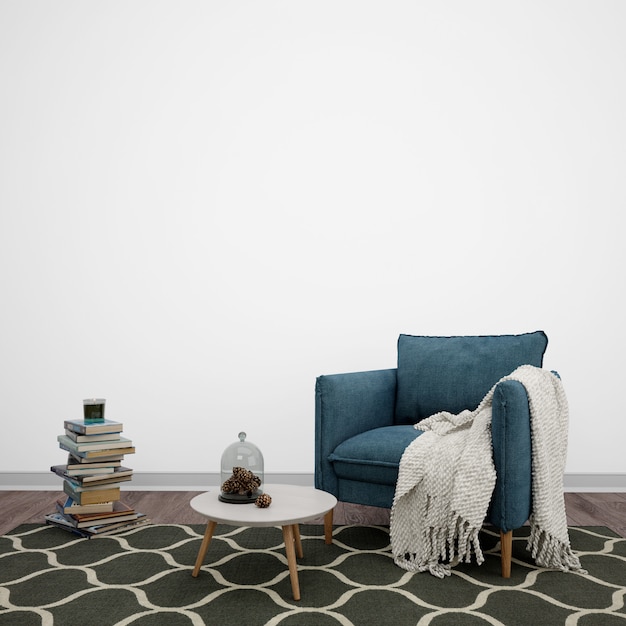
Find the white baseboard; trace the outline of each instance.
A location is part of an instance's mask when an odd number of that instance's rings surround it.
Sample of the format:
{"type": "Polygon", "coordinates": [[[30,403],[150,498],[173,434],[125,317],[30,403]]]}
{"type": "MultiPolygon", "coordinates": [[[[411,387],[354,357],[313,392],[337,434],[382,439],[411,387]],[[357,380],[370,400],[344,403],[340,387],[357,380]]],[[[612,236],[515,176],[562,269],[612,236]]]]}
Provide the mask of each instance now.
{"type": "Polygon", "coordinates": [[[626,473],[566,473],[564,477],[564,490],[567,492],[589,493],[590,492],[626,492],[626,473]]]}
{"type": "MultiPolygon", "coordinates": [[[[153,491],[202,491],[219,485],[221,478],[219,473],[193,472],[135,472],[132,481],[123,486],[123,490],[153,491]]],[[[626,473],[566,473],[564,479],[564,491],[569,492],[626,492],[626,473]]],[[[14,490],[23,491],[28,490],[61,491],[61,479],[52,472],[0,472],[0,491],[14,490]]],[[[310,473],[265,473],[264,478],[266,483],[281,483],[305,486],[314,486],[314,475],[310,473]]]]}

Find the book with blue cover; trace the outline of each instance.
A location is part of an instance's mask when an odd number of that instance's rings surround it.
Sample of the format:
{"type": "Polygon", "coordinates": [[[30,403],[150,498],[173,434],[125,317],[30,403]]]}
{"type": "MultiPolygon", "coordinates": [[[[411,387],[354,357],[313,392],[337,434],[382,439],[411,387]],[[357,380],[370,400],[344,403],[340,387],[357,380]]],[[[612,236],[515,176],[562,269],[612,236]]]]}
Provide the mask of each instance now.
{"type": "Polygon", "coordinates": [[[70,482],[70,481],[64,478],[63,485],[63,492],[67,495],[76,503],[82,505],[121,500],[121,492],[119,484],[115,485],[103,485],[98,488],[83,488],[70,482]]]}
{"type": "Polygon", "coordinates": [[[110,433],[119,433],[123,431],[123,424],[120,422],[112,420],[103,420],[99,422],[87,423],[82,419],[78,419],[74,420],[64,420],[64,428],[82,435],[110,433]]]}
{"type": "Polygon", "coordinates": [[[61,499],[57,500],[57,510],[62,513],[73,515],[84,514],[109,513],[114,512],[117,501],[112,501],[83,505],[74,502],[71,497],[67,496],[65,500],[61,499]]]}
{"type": "Polygon", "coordinates": [[[57,440],[64,445],[65,448],[73,452],[82,452],[96,450],[116,450],[116,449],[132,447],[132,441],[125,437],[120,437],[119,439],[115,440],[75,442],[66,435],[58,435],[57,440]]]}
{"type": "Polygon", "coordinates": [[[71,430],[65,428],[65,435],[75,442],[89,442],[104,441],[119,440],[122,436],[118,433],[112,433],[112,432],[97,434],[88,434],[82,435],[71,430]]]}
{"type": "Polygon", "coordinates": [[[131,519],[121,520],[107,524],[95,524],[91,526],[83,527],[76,527],[73,522],[67,519],[64,515],[59,512],[49,514],[45,515],[46,524],[52,525],[77,535],[84,538],[89,538],[121,533],[143,525],[149,524],[150,520],[146,517],[144,513],[136,513],[131,516],[131,519]]]}
{"type": "Polygon", "coordinates": [[[108,459],[117,455],[131,454],[135,452],[135,448],[129,439],[123,438],[119,441],[113,442],[97,442],[93,444],[79,444],[74,442],[65,435],[58,435],[57,439],[59,443],[59,447],[69,452],[75,457],[79,457],[87,459],[107,458],[108,459]]]}
{"type": "Polygon", "coordinates": [[[55,465],[50,468],[52,472],[63,478],[80,485],[85,486],[110,483],[128,481],[132,479],[133,470],[129,468],[120,466],[115,468],[96,468],[92,473],[82,474],[76,474],[74,470],[68,470],[66,465],[55,465]]]}

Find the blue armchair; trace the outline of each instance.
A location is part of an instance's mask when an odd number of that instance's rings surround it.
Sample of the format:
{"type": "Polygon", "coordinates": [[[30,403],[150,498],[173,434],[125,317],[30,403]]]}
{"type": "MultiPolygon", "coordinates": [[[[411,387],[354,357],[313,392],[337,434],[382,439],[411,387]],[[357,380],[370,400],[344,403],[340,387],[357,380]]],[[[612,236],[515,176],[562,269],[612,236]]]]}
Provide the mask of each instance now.
{"type": "MultiPolygon", "coordinates": [[[[392,506],[400,459],[406,447],[423,432],[412,427],[416,422],[439,411],[448,411],[455,414],[465,409],[473,410],[498,380],[525,364],[541,367],[548,339],[542,331],[517,335],[437,337],[399,335],[397,368],[320,376],[316,380],[315,427],[315,486],[336,496],[339,501],[387,508],[392,506]]],[[[497,474],[496,483],[486,520],[501,531],[502,577],[510,577],[511,565],[512,531],[520,527],[529,519],[532,505],[530,412],[525,388],[518,381],[504,381],[495,388],[492,410],[493,455],[497,474]]]]}

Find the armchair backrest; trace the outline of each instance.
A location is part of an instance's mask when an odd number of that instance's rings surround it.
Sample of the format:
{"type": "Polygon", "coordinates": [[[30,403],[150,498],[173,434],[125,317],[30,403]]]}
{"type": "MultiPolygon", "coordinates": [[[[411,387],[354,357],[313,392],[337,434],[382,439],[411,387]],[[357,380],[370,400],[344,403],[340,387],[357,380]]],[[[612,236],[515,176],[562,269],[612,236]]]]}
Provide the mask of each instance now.
{"type": "Polygon", "coordinates": [[[518,335],[480,336],[457,336],[447,337],[400,335],[398,342],[398,357],[395,420],[396,424],[413,424],[439,411],[447,411],[456,414],[466,409],[474,410],[486,394],[498,380],[514,371],[517,367],[527,364],[541,367],[548,340],[543,330],[518,335]]]}

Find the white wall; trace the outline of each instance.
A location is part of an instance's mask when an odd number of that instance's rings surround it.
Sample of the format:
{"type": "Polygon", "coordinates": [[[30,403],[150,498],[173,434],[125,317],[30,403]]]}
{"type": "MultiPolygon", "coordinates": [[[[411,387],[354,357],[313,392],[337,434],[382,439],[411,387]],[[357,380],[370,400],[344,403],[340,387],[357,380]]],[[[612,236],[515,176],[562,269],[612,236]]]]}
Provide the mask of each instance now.
{"type": "Polygon", "coordinates": [[[0,471],[44,471],[64,458],[55,441],[65,418],[81,416],[82,397],[105,396],[108,417],[123,421],[138,450],[129,464],[137,471],[218,471],[221,452],[243,428],[264,453],[266,472],[313,472],[314,380],[318,374],[394,367],[397,334],[518,333],[544,328],[550,339],[545,365],[561,371],[571,405],[569,472],[625,472],[623,386],[625,257],[620,215],[626,207],[626,37],[626,3],[590,0],[400,2],[348,0],[290,2],[6,0],[0,1],[0,414],[2,421],[0,471]]]}

